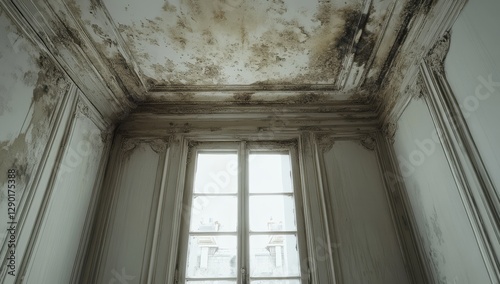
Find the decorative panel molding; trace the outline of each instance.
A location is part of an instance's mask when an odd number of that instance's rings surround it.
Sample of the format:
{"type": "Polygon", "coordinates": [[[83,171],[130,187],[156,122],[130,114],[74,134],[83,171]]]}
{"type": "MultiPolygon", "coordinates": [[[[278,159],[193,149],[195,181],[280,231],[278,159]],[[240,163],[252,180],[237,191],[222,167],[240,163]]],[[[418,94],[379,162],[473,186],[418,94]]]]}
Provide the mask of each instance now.
{"type": "Polygon", "coordinates": [[[101,218],[96,219],[92,241],[82,277],[82,281],[102,283],[112,281],[118,281],[119,275],[125,275],[141,283],[147,282],[152,273],[151,268],[157,251],[152,249],[158,246],[157,237],[160,224],[158,220],[158,210],[162,210],[162,202],[164,195],[167,171],[166,167],[169,153],[166,141],[159,139],[147,139],[118,137],[115,141],[113,154],[114,156],[109,164],[99,209],[101,218]]]}
{"type": "MultiPolygon", "coordinates": [[[[116,66],[110,63],[96,48],[95,44],[78,21],[79,15],[74,15],[69,4],[57,0],[45,1],[1,0],[0,4],[15,20],[42,50],[47,51],[50,55],[84,93],[108,123],[115,122],[128,113],[130,109],[134,107],[134,102],[142,99],[142,94],[129,94],[132,92],[121,82],[123,74],[116,74],[116,66]]],[[[122,58],[130,58],[120,52],[122,58]]],[[[115,42],[123,42],[123,40],[115,40],[115,42]]],[[[126,70],[134,70],[132,66],[126,70]]],[[[128,63],[133,66],[132,62],[128,63]]]]}
{"type": "Polygon", "coordinates": [[[431,277],[432,273],[428,263],[425,259],[427,254],[419,237],[410,201],[409,201],[403,177],[399,169],[399,164],[394,153],[393,147],[396,125],[389,125],[390,129],[385,131],[377,136],[377,157],[386,190],[387,197],[391,207],[392,215],[398,235],[402,251],[405,258],[405,266],[412,283],[434,283],[431,277]]]}
{"type": "MultiPolygon", "coordinates": [[[[17,273],[25,261],[25,257],[29,258],[30,253],[34,239],[32,235],[36,235],[39,230],[40,220],[38,216],[38,212],[43,209],[46,204],[46,190],[49,186],[53,175],[58,169],[59,162],[64,152],[64,144],[67,138],[73,115],[77,105],[76,86],[72,85],[69,89],[66,89],[56,107],[48,129],[49,134],[41,159],[35,169],[29,183],[24,190],[22,196],[17,196],[17,234],[16,253],[17,273]]],[[[3,243],[0,255],[2,256],[2,266],[0,272],[0,279],[2,283],[13,283],[20,274],[13,277],[7,274],[6,264],[7,242],[3,243]]]]}
{"type": "Polygon", "coordinates": [[[427,55],[430,49],[435,46],[436,42],[441,41],[443,35],[447,33],[451,28],[454,22],[467,2],[467,0],[444,0],[440,1],[434,1],[435,3],[428,14],[422,14],[414,19],[412,23],[412,27],[406,36],[405,42],[398,52],[398,59],[392,67],[392,75],[385,77],[380,95],[378,112],[380,116],[381,126],[391,121],[397,121],[416,92],[412,90],[415,84],[419,70],[418,66],[427,55]]]}
{"type": "MultiPolygon", "coordinates": [[[[368,149],[362,141],[366,141],[367,137],[360,136],[343,137],[334,144],[332,148],[318,156],[321,171],[328,216],[336,273],[338,283],[411,283],[410,278],[418,281],[418,267],[411,267],[405,264],[405,252],[400,246],[400,240],[398,236],[399,224],[393,222],[391,204],[387,198],[387,193],[379,168],[377,153],[373,152],[375,145],[375,136],[369,136],[368,149]]],[[[413,240],[402,239],[403,245],[413,240]]]]}
{"type": "Polygon", "coordinates": [[[493,283],[499,283],[500,276],[500,199],[480,156],[458,103],[447,81],[444,73],[443,62],[444,58],[442,50],[448,48],[449,36],[447,34],[436,48],[436,54],[431,53],[427,59],[420,66],[420,71],[426,85],[424,96],[436,128],[458,188],[470,222],[482,252],[484,260],[487,265],[490,278],[493,283]]]}
{"type": "Polygon", "coordinates": [[[45,193],[44,202],[37,218],[37,231],[31,234],[29,249],[21,265],[18,278],[29,283],[33,282],[54,283],[69,283],[77,278],[86,248],[91,224],[94,218],[95,204],[100,189],[108,154],[109,141],[103,138],[103,133],[107,132],[106,123],[98,116],[91,119],[89,108],[94,108],[85,99],[81,93],[77,92],[78,100],[75,113],[72,117],[64,145],[61,159],[55,164],[50,183],[45,193]],[[46,260],[54,257],[53,261],[47,262],[46,260]],[[101,121],[96,125],[94,121],[101,121]],[[62,232],[59,227],[65,228],[62,232]]]}

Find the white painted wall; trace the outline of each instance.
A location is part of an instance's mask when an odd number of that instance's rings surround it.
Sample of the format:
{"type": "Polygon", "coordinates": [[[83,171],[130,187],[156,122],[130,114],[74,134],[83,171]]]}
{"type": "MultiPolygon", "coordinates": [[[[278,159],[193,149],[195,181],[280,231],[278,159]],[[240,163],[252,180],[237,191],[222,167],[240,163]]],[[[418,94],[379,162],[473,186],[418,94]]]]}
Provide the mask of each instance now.
{"type": "MultiPolygon", "coordinates": [[[[104,123],[96,116],[97,124],[81,113],[75,116],[76,102],[82,96],[67,78],[48,57],[43,54],[34,43],[30,42],[7,16],[0,8],[0,195],[0,255],[1,259],[0,283],[70,283],[73,272],[78,272],[78,267],[81,261],[92,214],[92,203],[95,198],[100,164],[108,157],[100,133],[105,127],[104,123]],[[8,218],[7,211],[7,169],[16,169],[15,207],[16,232],[15,247],[8,247],[6,231],[8,218]],[[5,260],[6,252],[15,249],[15,276],[9,275],[5,260]]],[[[83,105],[89,115],[97,115],[91,105],[83,105]]]]}
{"type": "Polygon", "coordinates": [[[437,136],[435,127],[426,104],[423,100],[413,100],[398,121],[398,129],[396,133],[394,146],[411,206],[412,213],[416,219],[416,224],[427,262],[429,263],[436,283],[491,283],[458,189],[456,185],[442,147],[437,136]]]}
{"type": "Polygon", "coordinates": [[[396,232],[391,216],[390,208],[379,168],[375,151],[366,149],[359,141],[336,141],[332,148],[323,154],[327,184],[325,189],[330,199],[330,210],[335,232],[333,249],[338,253],[341,270],[342,283],[392,283],[397,284],[410,283],[405,269],[403,256],[400,249],[396,232]]]}
{"type": "Polygon", "coordinates": [[[104,166],[106,150],[106,145],[101,138],[101,131],[92,120],[80,113],[75,120],[67,145],[68,145],[57,172],[50,196],[45,208],[45,214],[24,278],[27,283],[70,283],[73,277],[77,277],[71,273],[78,273],[78,264],[83,256],[86,242],[85,229],[89,230],[93,217],[94,209],[93,205],[100,188],[100,182],[104,166]]]}
{"type": "MultiPolygon", "coordinates": [[[[106,177],[111,179],[111,188],[105,189],[115,191],[111,202],[103,206],[112,208],[109,212],[110,218],[106,231],[105,245],[100,260],[99,270],[91,273],[98,273],[96,283],[119,283],[124,280],[128,283],[142,283],[148,273],[153,231],[155,224],[156,205],[158,201],[158,193],[159,187],[158,178],[161,178],[161,170],[158,176],[158,170],[161,166],[161,153],[155,152],[148,143],[140,143],[131,150],[118,152],[121,157],[118,164],[110,165],[107,172],[112,173],[114,167],[119,167],[118,175],[106,177]]],[[[114,145],[114,147],[121,147],[121,145],[114,145]]],[[[92,245],[100,245],[95,243],[92,245]]]]}
{"type": "Polygon", "coordinates": [[[500,37],[499,33],[500,19],[498,15],[500,8],[500,0],[483,0],[481,1],[469,1],[452,28],[451,45],[445,64],[447,78],[461,107],[472,135],[498,193],[500,194],[500,133],[498,124],[500,120],[500,37]]]}
{"type": "Polygon", "coordinates": [[[0,8],[0,135],[0,213],[0,244],[2,244],[5,237],[7,223],[7,170],[11,168],[17,169],[18,175],[15,180],[16,184],[16,192],[17,206],[19,206],[23,194],[35,175],[37,166],[41,159],[46,146],[52,125],[51,121],[55,112],[56,106],[60,99],[58,90],[50,90],[37,100],[34,99],[34,94],[40,85],[37,81],[41,71],[36,62],[40,55],[35,46],[23,37],[20,31],[0,8]]]}

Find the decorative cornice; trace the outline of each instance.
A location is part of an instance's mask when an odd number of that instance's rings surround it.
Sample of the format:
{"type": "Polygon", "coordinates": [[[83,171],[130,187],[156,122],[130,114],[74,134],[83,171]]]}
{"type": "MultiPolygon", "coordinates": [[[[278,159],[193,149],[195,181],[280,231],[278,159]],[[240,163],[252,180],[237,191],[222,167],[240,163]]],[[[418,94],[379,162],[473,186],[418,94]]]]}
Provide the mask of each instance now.
{"type": "Polygon", "coordinates": [[[422,99],[428,92],[423,76],[420,71],[417,74],[415,85],[417,85],[414,87],[418,90],[418,94],[416,97],[420,99],[422,99]]]}
{"type": "Polygon", "coordinates": [[[153,139],[155,140],[148,141],[148,143],[152,150],[156,152],[157,153],[161,153],[165,152],[168,146],[166,141],[165,141],[161,139],[153,139]]]}
{"type": "Polygon", "coordinates": [[[169,145],[169,142],[163,139],[145,139],[133,137],[134,138],[125,138],[122,143],[121,149],[123,152],[127,152],[132,150],[138,146],[136,145],[142,144],[146,144],[150,146],[153,151],[157,153],[161,153],[165,152],[169,145]]]}
{"type": "Polygon", "coordinates": [[[76,117],[79,117],[84,116],[90,119],[91,119],[91,117],[88,105],[81,100],[78,100],[77,104],[77,108],[75,112],[76,117]]]}
{"type": "Polygon", "coordinates": [[[426,56],[425,60],[430,67],[433,71],[443,75],[443,77],[445,73],[444,62],[450,47],[450,42],[451,34],[449,30],[443,34],[443,36],[437,40],[433,47],[426,56]]]}
{"type": "Polygon", "coordinates": [[[106,145],[112,140],[114,132],[108,129],[105,129],[101,131],[101,140],[104,145],[106,145]]]}
{"type": "Polygon", "coordinates": [[[376,146],[376,139],[374,135],[370,134],[362,138],[361,139],[360,141],[362,146],[371,151],[375,150],[376,146]]]}
{"type": "Polygon", "coordinates": [[[321,153],[323,153],[327,152],[331,150],[335,142],[335,138],[330,134],[317,134],[316,137],[316,141],[318,148],[321,153]]]}
{"type": "Polygon", "coordinates": [[[121,148],[122,152],[128,152],[134,149],[138,144],[139,140],[134,138],[125,138],[122,142],[121,148]]]}
{"type": "Polygon", "coordinates": [[[382,133],[386,138],[389,143],[394,144],[395,140],[395,135],[397,131],[397,123],[390,121],[389,121],[385,123],[382,128],[382,133]]]}

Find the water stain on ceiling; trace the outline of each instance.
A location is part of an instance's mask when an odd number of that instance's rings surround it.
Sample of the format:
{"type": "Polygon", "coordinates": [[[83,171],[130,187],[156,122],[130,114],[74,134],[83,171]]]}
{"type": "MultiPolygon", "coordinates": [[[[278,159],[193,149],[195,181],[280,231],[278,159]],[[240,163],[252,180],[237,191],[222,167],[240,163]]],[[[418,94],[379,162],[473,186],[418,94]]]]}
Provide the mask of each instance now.
{"type": "Polygon", "coordinates": [[[106,82],[112,90],[119,89],[131,103],[184,101],[191,102],[228,100],[237,102],[276,101],[297,96],[319,95],[329,100],[346,100],[374,105],[379,89],[397,60],[399,51],[411,27],[412,20],[427,7],[433,6],[434,0],[317,0],[309,1],[257,0],[253,1],[235,0],[174,0],[122,1],[98,0],[86,1],[66,0],[68,14],[59,10],[60,22],[54,28],[67,31],[68,37],[57,36],[60,41],[72,42],[82,48],[103,78],[110,78],[110,83],[106,82]]]}
{"type": "MultiPolygon", "coordinates": [[[[73,1],[74,10],[104,9],[137,64],[141,78],[149,87],[174,88],[180,86],[192,86],[194,91],[203,86],[258,86],[289,85],[293,86],[324,85],[333,90],[348,90],[362,87],[366,82],[373,82],[381,73],[403,22],[407,1],[373,0],[351,0],[347,1],[329,0],[304,1],[262,0],[251,1],[237,0],[217,0],[211,1],[181,0],[121,1],[104,0],[102,4],[99,0],[87,7],[73,1]]],[[[107,35],[113,32],[100,21],[96,14],[84,20],[87,31],[105,48],[119,45],[107,35]]]]}

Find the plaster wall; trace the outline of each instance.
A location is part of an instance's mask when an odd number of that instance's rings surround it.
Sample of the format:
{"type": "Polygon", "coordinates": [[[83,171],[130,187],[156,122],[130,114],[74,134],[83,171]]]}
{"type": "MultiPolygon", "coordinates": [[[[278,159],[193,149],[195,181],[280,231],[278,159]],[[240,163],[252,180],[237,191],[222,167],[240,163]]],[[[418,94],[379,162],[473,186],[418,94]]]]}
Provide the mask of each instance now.
{"type": "Polygon", "coordinates": [[[334,250],[338,258],[342,283],[411,283],[405,270],[403,256],[399,246],[397,234],[392,220],[390,207],[386,195],[386,190],[380,172],[375,151],[367,149],[358,141],[336,141],[331,149],[323,153],[324,167],[327,183],[326,189],[329,201],[335,234],[331,237],[335,240],[334,250]]]}
{"type": "Polygon", "coordinates": [[[469,1],[452,28],[451,43],[445,66],[447,79],[457,99],[479,152],[498,193],[500,193],[500,146],[500,132],[498,126],[500,119],[500,114],[498,110],[500,106],[500,56],[498,52],[500,45],[500,39],[498,35],[500,2],[493,0],[484,0],[480,1],[469,1]]]}
{"type": "Polygon", "coordinates": [[[436,283],[491,283],[486,268],[459,191],[457,187],[428,109],[426,102],[420,100],[412,100],[398,121],[398,129],[396,133],[394,147],[411,206],[410,211],[414,216],[425,259],[429,265],[432,273],[432,277],[436,283]]]}
{"type": "Polygon", "coordinates": [[[0,9],[0,100],[0,253],[1,260],[0,283],[70,283],[72,274],[78,272],[93,210],[93,202],[98,185],[100,164],[106,161],[106,144],[101,135],[105,127],[100,118],[90,119],[96,113],[66,76],[43,51],[20,30],[4,11],[0,9]],[[14,193],[8,191],[8,169],[16,169],[14,193]],[[9,193],[16,197],[10,204],[8,197],[9,193]],[[14,255],[15,261],[5,260],[9,255],[14,255]],[[9,225],[7,221],[15,221],[15,225],[9,225]],[[15,229],[8,233],[7,227],[15,229]]]}

